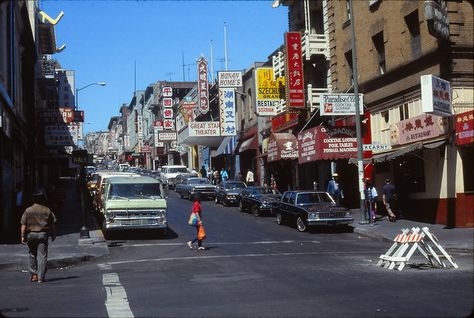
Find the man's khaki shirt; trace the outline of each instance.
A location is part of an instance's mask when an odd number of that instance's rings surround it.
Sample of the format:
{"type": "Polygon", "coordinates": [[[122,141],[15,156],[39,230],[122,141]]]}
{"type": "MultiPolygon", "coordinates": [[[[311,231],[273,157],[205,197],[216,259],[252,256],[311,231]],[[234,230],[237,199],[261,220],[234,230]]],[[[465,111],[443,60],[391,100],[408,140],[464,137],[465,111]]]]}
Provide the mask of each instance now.
{"type": "Polygon", "coordinates": [[[52,224],[56,222],[56,218],[54,214],[48,207],[41,205],[35,203],[31,206],[26,209],[22,216],[21,220],[21,224],[26,226],[26,232],[48,232],[51,228],[52,224]]]}

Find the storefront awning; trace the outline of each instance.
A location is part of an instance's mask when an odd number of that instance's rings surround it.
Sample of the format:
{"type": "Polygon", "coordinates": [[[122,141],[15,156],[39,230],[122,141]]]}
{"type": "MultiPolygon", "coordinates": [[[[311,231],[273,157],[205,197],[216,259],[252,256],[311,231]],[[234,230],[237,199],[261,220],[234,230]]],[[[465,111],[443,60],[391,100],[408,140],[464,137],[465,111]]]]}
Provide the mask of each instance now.
{"type": "Polygon", "coordinates": [[[296,136],[290,133],[274,133],[270,135],[269,141],[267,162],[279,161],[278,160],[294,159],[298,158],[298,145],[297,141],[296,136]]]}
{"type": "Polygon", "coordinates": [[[234,152],[237,144],[235,136],[228,136],[223,139],[223,140],[216,151],[213,156],[226,155],[232,155],[234,152]]]}
{"type": "MultiPolygon", "coordinates": [[[[434,149],[446,143],[446,140],[439,140],[441,141],[429,142],[424,143],[420,141],[409,145],[405,147],[397,149],[391,152],[387,152],[376,154],[374,154],[371,158],[367,158],[363,159],[363,163],[366,164],[372,163],[374,164],[392,160],[407,154],[414,151],[424,148],[430,149],[434,149]]],[[[357,164],[357,158],[350,158],[348,163],[357,164]]]]}
{"type": "Polygon", "coordinates": [[[258,146],[258,140],[257,135],[255,135],[249,139],[243,141],[240,146],[239,151],[239,153],[241,153],[248,150],[256,150],[258,146]]]}

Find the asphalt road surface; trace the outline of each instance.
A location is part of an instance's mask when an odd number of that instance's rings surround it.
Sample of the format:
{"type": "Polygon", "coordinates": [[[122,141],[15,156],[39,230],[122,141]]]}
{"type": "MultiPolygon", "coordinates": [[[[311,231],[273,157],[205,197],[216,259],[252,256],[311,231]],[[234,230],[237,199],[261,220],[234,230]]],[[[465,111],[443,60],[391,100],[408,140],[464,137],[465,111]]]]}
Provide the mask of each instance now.
{"type": "Polygon", "coordinates": [[[202,202],[204,223],[207,234],[205,251],[191,250],[184,244],[195,236],[195,229],[186,225],[192,202],[180,198],[171,190],[169,201],[169,221],[171,230],[165,239],[153,232],[116,235],[109,242],[110,256],[68,268],[48,270],[48,283],[34,284],[27,282],[28,274],[14,271],[0,271],[0,312],[8,317],[255,317],[467,317],[473,310],[473,262],[471,254],[452,254],[460,269],[436,269],[425,266],[422,258],[414,258],[415,264],[400,272],[374,266],[379,256],[389,248],[390,243],[375,241],[350,232],[337,229],[316,230],[300,234],[293,225],[278,226],[273,217],[255,217],[251,214],[239,212],[238,207],[224,207],[211,201],[202,202]]]}

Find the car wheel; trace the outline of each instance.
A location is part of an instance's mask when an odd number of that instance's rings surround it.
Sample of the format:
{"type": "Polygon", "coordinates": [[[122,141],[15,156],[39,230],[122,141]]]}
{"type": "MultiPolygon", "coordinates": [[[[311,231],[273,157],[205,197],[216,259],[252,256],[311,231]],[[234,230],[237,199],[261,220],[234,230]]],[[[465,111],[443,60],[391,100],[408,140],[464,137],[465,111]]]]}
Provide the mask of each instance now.
{"type": "Polygon", "coordinates": [[[183,199],[184,197],[184,195],[180,192],[179,191],[180,198],[183,199]]]}
{"type": "Polygon", "coordinates": [[[284,224],[284,219],[281,213],[276,213],[276,220],[278,225],[280,225],[284,224]]]}
{"type": "Polygon", "coordinates": [[[228,205],[226,200],[224,198],[222,201],[222,205],[225,206],[227,206],[228,205]]]}
{"type": "Polygon", "coordinates": [[[214,199],[214,201],[217,205],[219,202],[217,195],[216,195],[214,199]]]}
{"type": "Polygon", "coordinates": [[[239,204],[239,210],[240,212],[244,212],[245,210],[241,201],[239,204]]]}
{"type": "Polygon", "coordinates": [[[192,201],[193,201],[193,195],[189,193],[188,194],[188,199],[192,201]]]}
{"type": "Polygon", "coordinates": [[[296,225],[298,230],[301,232],[302,232],[306,231],[307,227],[304,221],[301,217],[298,217],[296,221],[296,225]]]}
{"type": "Polygon", "coordinates": [[[252,209],[252,213],[255,217],[259,217],[260,216],[260,212],[258,207],[256,206],[255,205],[252,209]]]}
{"type": "Polygon", "coordinates": [[[107,230],[106,225],[106,221],[104,218],[102,225],[102,232],[105,239],[107,240],[111,239],[111,236],[109,231],[107,230]]]}

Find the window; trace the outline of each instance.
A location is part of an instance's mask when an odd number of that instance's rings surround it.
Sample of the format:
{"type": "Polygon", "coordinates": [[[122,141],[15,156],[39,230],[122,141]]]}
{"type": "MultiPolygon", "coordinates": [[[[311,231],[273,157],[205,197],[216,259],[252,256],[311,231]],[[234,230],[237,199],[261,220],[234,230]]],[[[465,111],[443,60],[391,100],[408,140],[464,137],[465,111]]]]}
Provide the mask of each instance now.
{"type": "Polygon", "coordinates": [[[353,82],[353,71],[352,54],[352,50],[348,50],[344,55],[346,60],[346,64],[349,68],[350,76],[350,82],[352,88],[353,82]]]}
{"type": "Polygon", "coordinates": [[[289,201],[290,204],[294,204],[296,199],[296,193],[291,193],[291,195],[289,201]]]}
{"type": "Polygon", "coordinates": [[[372,37],[372,39],[375,49],[377,53],[377,57],[379,69],[379,74],[383,75],[386,71],[385,51],[383,35],[383,32],[379,32],[379,33],[372,37]]]}
{"type": "Polygon", "coordinates": [[[418,14],[418,10],[415,10],[415,11],[411,13],[404,18],[409,32],[412,57],[417,58],[421,56],[421,45],[420,28],[418,14]]]}
{"type": "Polygon", "coordinates": [[[409,118],[409,110],[408,103],[405,103],[399,106],[400,120],[401,121],[409,118]]]}
{"type": "Polygon", "coordinates": [[[351,0],[346,0],[346,20],[349,21],[351,20],[351,16],[350,3],[351,0]]]}
{"type": "Polygon", "coordinates": [[[290,193],[285,193],[282,199],[282,202],[287,203],[288,203],[289,199],[290,193]]]}

